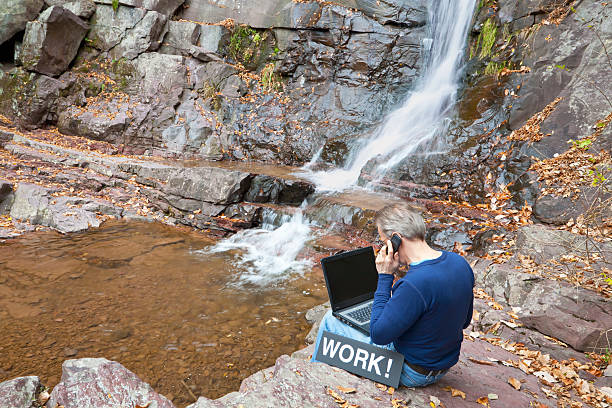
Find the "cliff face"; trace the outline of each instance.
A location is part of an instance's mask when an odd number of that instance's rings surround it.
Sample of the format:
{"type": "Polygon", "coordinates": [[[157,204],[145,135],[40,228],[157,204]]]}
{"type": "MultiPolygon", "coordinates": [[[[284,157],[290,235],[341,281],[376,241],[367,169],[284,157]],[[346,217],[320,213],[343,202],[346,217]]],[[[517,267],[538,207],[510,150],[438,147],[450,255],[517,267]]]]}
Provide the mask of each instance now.
{"type": "MultiPolygon", "coordinates": [[[[200,156],[302,163],[310,159],[321,145],[328,142],[325,158],[333,162],[342,161],[348,140],[371,128],[409,89],[421,66],[420,57],[426,14],[425,2],[344,1],[341,5],[271,0],[260,2],[188,2],[179,7],[183,1],[166,2],[121,0],[113,6],[109,0],[79,1],[55,6],[65,11],[78,2],[78,8],[93,7],[93,16],[81,15],[83,22],[88,21],[90,29],[82,44],[70,47],[70,51],[80,52],[75,61],[55,65],[53,70],[43,70],[29,62],[32,54],[47,52],[65,44],[36,41],[31,34],[36,23],[28,23],[22,46],[18,35],[12,42],[17,50],[14,69],[7,57],[2,84],[1,110],[24,126],[57,125],[62,132],[81,135],[122,145],[127,152],[192,154],[200,156]]],[[[56,32],[47,24],[43,30],[49,36],[56,32]]]]}

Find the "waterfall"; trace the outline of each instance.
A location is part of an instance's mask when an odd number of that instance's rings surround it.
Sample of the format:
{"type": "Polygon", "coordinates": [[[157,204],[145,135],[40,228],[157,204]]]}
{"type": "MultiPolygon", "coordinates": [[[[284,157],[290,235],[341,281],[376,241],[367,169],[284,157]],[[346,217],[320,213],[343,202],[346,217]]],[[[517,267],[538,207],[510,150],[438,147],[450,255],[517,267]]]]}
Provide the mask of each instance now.
{"type": "Polygon", "coordinates": [[[445,136],[448,129],[449,117],[455,103],[460,74],[459,65],[462,59],[467,35],[471,21],[476,0],[439,0],[430,3],[428,19],[429,34],[423,45],[425,50],[424,68],[415,88],[409,95],[401,107],[388,115],[384,122],[371,139],[362,144],[360,149],[351,154],[345,168],[328,171],[310,172],[307,166],[303,175],[315,182],[320,191],[338,191],[354,185],[357,181],[364,166],[372,159],[378,156],[382,159],[374,170],[374,174],[381,176],[418,149],[425,149],[429,152],[445,150],[445,136]]]}
{"type": "MultiPolygon", "coordinates": [[[[234,285],[241,286],[245,284],[263,286],[276,282],[281,281],[295,273],[300,273],[312,264],[308,259],[296,259],[306,243],[312,237],[310,225],[303,218],[301,209],[292,216],[284,215],[280,227],[274,229],[274,224],[266,222],[265,217],[261,228],[243,230],[207,249],[196,251],[202,254],[214,254],[227,252],[233,255],[232,263],[236,267],[234,285]]],[[[268,222],[274,222],[271,218],[268,222]]]]}

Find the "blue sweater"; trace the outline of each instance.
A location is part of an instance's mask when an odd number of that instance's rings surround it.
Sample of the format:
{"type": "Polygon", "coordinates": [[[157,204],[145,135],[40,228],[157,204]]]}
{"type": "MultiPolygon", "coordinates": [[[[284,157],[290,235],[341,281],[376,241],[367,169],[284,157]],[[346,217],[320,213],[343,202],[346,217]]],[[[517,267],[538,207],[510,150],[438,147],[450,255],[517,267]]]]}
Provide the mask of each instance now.
{"type": "Polygon", "coordinates": [[[393,285],[393,275],[380,273],[372,307],[370,331],[372,341],[377,344],[387,344],[393,342],[396,349],[405,356],[406,361],[433,370],[447,369],[457,363],[463,338],[462,329],[469,325],[472,317],[474,276],[471,268],[464,258],[452,252],[443,251],[440,257],[422,262],[411,266],[408,273],[393,285]]]}

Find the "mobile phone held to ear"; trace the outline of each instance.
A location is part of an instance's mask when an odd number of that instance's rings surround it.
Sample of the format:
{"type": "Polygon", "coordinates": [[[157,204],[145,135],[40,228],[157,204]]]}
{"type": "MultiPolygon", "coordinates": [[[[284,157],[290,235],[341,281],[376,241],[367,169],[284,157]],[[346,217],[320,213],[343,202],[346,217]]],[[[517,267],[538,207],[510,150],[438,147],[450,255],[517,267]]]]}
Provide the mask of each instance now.
{"type": "Polygon", "coordinates": [[[393,249],[393,253],[395,254],[398,250],[401,244],[401,237],[397,234],[393,234],[391,238],[391,241],[393,249]]]}

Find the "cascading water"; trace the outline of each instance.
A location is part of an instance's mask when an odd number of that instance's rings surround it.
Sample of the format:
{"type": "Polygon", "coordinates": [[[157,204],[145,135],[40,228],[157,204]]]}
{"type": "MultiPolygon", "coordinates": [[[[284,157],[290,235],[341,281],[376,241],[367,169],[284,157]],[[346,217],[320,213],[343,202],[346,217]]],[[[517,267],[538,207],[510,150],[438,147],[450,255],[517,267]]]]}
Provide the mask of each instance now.
{"type": "Polygon", "coordinates": [[[239,272],[234,283],[239,286],[246,284],[262,286],[282,280],[294,273],[301,273],[311,262],[305,259],[298,260],[297,257],[307,241],[311,238],[311,228],[303,218],[302,210],[292,216],[284,215],[280,227],[274,229],[273,224],[267,223],[265,219],[262,228],[243,230],[227,239],[221,241],[212,247],[198,252],[205,254],[212,254],[237,250],[233,262],[239,272]]]}
{"type": "MultiPolygon", "coordinates": [[[[303,169],[302,175],[316,183],[319,191],[340,191],[357,183],[362,168],[372,159],[378,156],[385,158],[373,173],[381,175],[418,149],[427,146],[429,150],[442,150],[450,112],[454,108],[459,76],[459,64],[463,55],[466,37],[476,0],[440,0],[431,4],[429,15],[430,38],[425,43],[425,68],[414,91],[409,95],[402,107],[388,115],[383,126],[375,132],[375,137],[365,143],[349,160],[346,168],[323,172],[312,172],[309,167],[318,159],[320,152],[303,169]]],[[[240,252],[235,261],[235,265],[242,270],[238,283],[267,284],[285,276],[290,272],[302,270],[309,262],[296,260],[297,256],[311,235],[309,225],[305,223],[301,211],[274,230],[267,228],[242,231],[205,252],[215,253],[238,249],[240,252]]]]}
{"type": "Polygon", "coordinates": [[[372,159],[378,156],[382,158],[381,163],[372,172],[380,177],[418,149],[427,148],[427,152],[443,151],[445,147],[445,135],[448,128],[449,115],[454,107],[460,74],[459,64],[462,58],[468,30],[475,6],[476,0],[440,0],[430,3],[428,22],[430,37],[424,45],[425,51],[425,68],[415,88],[400,108],[388,115],[381,127],[375,132],[375,136],[364,144],[348,159],[346,168],[327,171],[309,172],[309,165],[305,166],[305,176],[316,183],[319,191],[338,191],[354,185],[357,181],[364,166],[372,159]]]}

